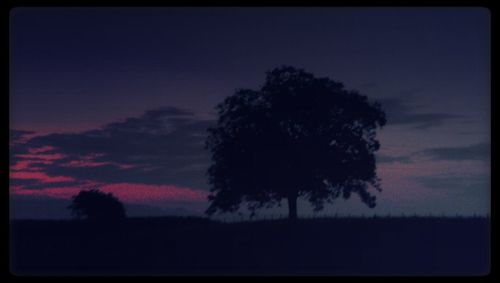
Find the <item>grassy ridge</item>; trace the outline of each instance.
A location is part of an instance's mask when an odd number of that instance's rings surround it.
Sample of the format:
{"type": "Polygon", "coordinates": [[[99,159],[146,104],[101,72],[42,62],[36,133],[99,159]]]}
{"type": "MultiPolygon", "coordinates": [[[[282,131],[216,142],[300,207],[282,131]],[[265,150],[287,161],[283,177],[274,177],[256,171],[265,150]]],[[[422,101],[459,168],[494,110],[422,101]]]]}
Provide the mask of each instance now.
{"type": "Polygon", "coordinates": [[[163,275],[204,274],[269,275],[481,275],[489,273],[489,235],[490,223],[488,218],[338,218],[306,219],[291,223],[285,220],[274,220],[233,223],[223,223],[202,218],[186,218],[166,217],[162,218],[131,218],[122,223],[111,225],[103,225],[74,221],[58,221],[16,220],[11,222],[11,270],[17,274],[72,274],[163,275]]]}

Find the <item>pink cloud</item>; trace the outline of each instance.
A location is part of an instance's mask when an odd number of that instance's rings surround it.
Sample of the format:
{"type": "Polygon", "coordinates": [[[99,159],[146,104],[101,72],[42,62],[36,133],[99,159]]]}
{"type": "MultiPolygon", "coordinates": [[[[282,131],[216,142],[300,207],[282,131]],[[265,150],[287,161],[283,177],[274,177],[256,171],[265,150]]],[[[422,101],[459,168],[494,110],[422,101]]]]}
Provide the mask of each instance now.
{"type": "Polygon", "coordinates": [[[15,156],[17,157],[27,159],[36,159],[48,161],[52,161],[61,159],[67,156],[59,153],[51,154],[29,153],[27,154],[19,154],[15,156]]]}
{"type": "Polygon", "coordinates": [[[97,167],[107,165],[111,163],[107,162],[98,162],[86,160],[73,160],[61,166],[66,167],[97,167]]]}
{"type": "MultiPolygon", "coordinates": [[[[52,164],[55,160],[59,160],[68,156],[59,153],[47,154],[43,153],[54,149],[54,147],[49,146],[45,146],[37,148],[32,148],[28,149],[29,154],[19,154],[15,156],[24,160],[17,161],[15,165],[11,166],[11,170],[19,171],[24,170],[36,171],[36,168],[30,167],[31,164],[35,162],[47,164],[52,164]]],[[[67,167],[97,167],[107,165],[112,165],[117,167],[121,169],[129,169],[137,167],[136,165],[126,164],[122,164],[114,162],[102,161],[95,161],[95,158],[103,156],[104,154],[99,153],[95,153],[84,156],[78,156],[79,160],[71,160],[71,161],[60,166],[67,167]]]]}
{"type": "Polygon", "coordinates": [[[103,185],[99,188],[105,192],[109,192],[125,202],[134,203],[146,203],[168,201],[205,201],[209,192],[201,190],[183,187],[179,187],[171,185],[150,185],[144,184],[122,183],[112,184],[103,185]]]}
{"type": "Polygon", "coordinates": [[[72,196],[77,194],[81,189],[77,187],[58,187],[54,188],[36,189],[25,189],[20,186],[14,186],[10,188],[10,194],[13,195],[31,196],[48,197],[58,199],[71,199],[72,196]]]}
{"type": "Polygon", "coordinates": [[[126,164],[121,164],[115,163],[113,164],[121,169],[129,169],[138,167],[136,165],[126,164]]]}
{"type": "MultiPolygon", "coordinates": [[[[19,171],[39,171],[39,168],[33,167],[32,164],[35,163],[52,164],[55,160],[59,160],[67,156],[59,153],[49,154],[42,154],[45,152],[50,151],[54,149],[54,147],[48,146],[42,146],[44,147],[32,148],[28,149],[29,153],[25,154],[17,154],[16,157],[20,159],[15,164],[10,167],[10,170],[19,171]]],[[[22,172],[17,172],[16,175],[23,176],[18,173],[22,172]]]]}
{"type": "Polygon", "coordinates": [[[84,158],[80,160],[73,160],[67,163],[62,165],[64,167],[96,167],[108,165],[112,165],[117,167],[121,169],[126,169],[135,168],[136,166],[137,165],[121,164],[113,162],[98,162],[94,161],[88,158],[84,158]]]}
{"type": "Polygon", "coordinates": [[[28,152],[32,154],[36,154],[45,152],[50,151],[54,149],[54,147],[50,146],[41,146],[43,147],[36,148],[32,148],[28,149],[28,152]]]}
{"type": "Polygon", "coordinates": [[[52,161],[43,160],[39,160],[27,159],[26,160],[22,160],[18,161],[13,165],[10,168],[10,170],[17,171],[40,171],[40,168],[34,167],[33,164],[35,163],[52,164],[52,161]]]}
{"type": "Polygon", "coordinates": [[[55,183],[60,182],[75,181],[75,179],[71,177],[63,176],[50,176],[43,172],[34,171],[11,171],[9,175],[11,179],[31,179],[40,181],[42,183],[55,183]]]}
{"type": "Polygon", "coordinates": [[[74,195],[78,194],[79,191],[86,188],[97,188],[102,191],[107,193],[111,193],[125,203],[147,204],[167,202],[171,201],[178,202],[205,202],[208,194],[206,191],[170,185],[157,185],[137,184],[127,183],[105,184],[101,184],[89,182],[85,188],[73,186],[58,187],[37,189],[26,189],[21,186],[12,186],[9,191],[13,195],[25,195],[69,199],[74,195]]]}
{"type": "Polygon", "coordinates": [[[28,139],[33,137],[51,134],[56,133],[75,133],[87,131],[95,129],[101,125],[101,123],[83,122],[79,123],[74,121],[70,124],[64,122],[66,121],[60,121],[60,124],[52,122],[49,124],[41,122],[39,123],[32,121],[28,123],[23,123],[12,121],[9,126],[13,129],[29,131],[34,131],[35,133],[29,135],[28,139]]]}

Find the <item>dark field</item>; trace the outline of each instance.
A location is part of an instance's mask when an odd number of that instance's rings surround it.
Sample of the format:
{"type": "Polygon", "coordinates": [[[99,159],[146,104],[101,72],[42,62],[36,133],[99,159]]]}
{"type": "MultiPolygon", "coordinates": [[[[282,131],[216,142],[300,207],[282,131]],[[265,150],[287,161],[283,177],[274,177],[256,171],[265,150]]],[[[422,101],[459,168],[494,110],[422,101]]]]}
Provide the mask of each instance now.
{"type": "Polygon", "coordinates": [[[73,221],[41,221],[19,220],[11,222],[11,271],[17,275],[92,275],[96,274],[119,275],[485,275],[489,272],[490,260],[490,218],[367,218],[309,219],[291,223],[285,220],[279,220],[233,223],[222,223],[200,218],[131,218],[120,224],[104,225],[73,221]]]}

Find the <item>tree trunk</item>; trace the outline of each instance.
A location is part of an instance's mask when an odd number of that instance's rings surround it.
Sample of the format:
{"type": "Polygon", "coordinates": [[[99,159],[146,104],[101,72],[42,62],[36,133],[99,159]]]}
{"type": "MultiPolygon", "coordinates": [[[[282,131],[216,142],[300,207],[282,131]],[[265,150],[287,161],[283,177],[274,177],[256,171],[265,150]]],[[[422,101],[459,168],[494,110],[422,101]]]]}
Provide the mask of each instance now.
{"type": "Polygon", "coordinates": [[[288,201],[289,217],[290,220],[296,220],[297,218],[297,196],[295,195],[290,195],[292,196],[288,196],[287,201],[288,201]]]}

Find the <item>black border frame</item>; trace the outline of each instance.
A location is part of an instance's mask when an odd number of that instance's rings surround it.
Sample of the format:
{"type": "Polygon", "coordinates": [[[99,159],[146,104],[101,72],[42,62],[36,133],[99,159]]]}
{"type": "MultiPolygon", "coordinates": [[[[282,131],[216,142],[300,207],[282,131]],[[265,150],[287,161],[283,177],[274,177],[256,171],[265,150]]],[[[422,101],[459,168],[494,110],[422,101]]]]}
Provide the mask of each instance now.
{"type": "MultiPolygon", "coordinates": [[[[488,9],[490,13],[490,58],[491,62],[490,73],[490,119],[491,155],[496,152],[493,147],[494,133],[493,135],[495,113],[492,108],[493,100],[493,94],[496,89],[494,85],[494,58],[495,36],[494,17],[496,11],[491,2],[482,0],[478,1],[466,1],[462,0],[449,3],[441,0],[431,1],[427,0],[421,1],[408,0],[401,3],[395,3],[398,1],[374,1],[358,0],[350,1],[342,0],[334,1],[322,0],[301,1],[290,1],[286,3],[278,1],[234,1],[230,3],[189,0],[182,1],[174,0],[163,3],[159,1],[146,0],[138,1],[125,1],[118,3],[106,0],[75,0],[71,1],[53,0],[44,1],[28,0],[2,0],[1,5],[1,40],[4,53],[1,57],[2,69],[5,73],[2,77],[2,83],[3,95],[1,96],[3,108],[1,114],[2,123],[8,129],[3,131],[6,135],[4,139],[6,149],[8,148],[9,108],[10,103],[9,86],[9,25],[10,11],[17,7],[71,7],[75,8],[84,7],[225,7],[405,7],[409,8],[426,7],[482,7],[488,9]]],[[[4,249],[5,253],[2,258],[6,263],[2,265],[4,274],[9,280],[32,279],[36,280],[44,278],[50,280],[73,280],[79,278],[95,278],[123,280],[128,278],[145,280],[164,278],[168,280],[185,276],[79,276],[25,276],[12,274],[10,270],[10,250],[9,235],[2,233],[6,237],[4,249]]],[[[472,278],[477,279],[488,279],[496,277],[497,273],[494,269],[496,265],[496,256],[495,251],[498,247],[494,240],[497,234],[495,230],[496,210],[493,204],[497,196],[496,192],[491,188],[490,199],[491,242],[490,267],[490,273],[486,275],[472,278]]],[[[279,278],[289,280],[295,277],[299,279],[328,278],[324,276],[262,276],[258,275],[246,276],[208,276],[215,280],[243,278],[257,279],[262,277],[279,278]]],[[[5,187],[2,196],[2,219],[7,225],[6,230],[9,231],[9,190],[5,187]]],[[[436,276],[377,276],[375,277],[384,280],[390,279],[395,280],[419,278],[431,278],[436,276]]],[[[8,162],[2,163],[4,168],[0,172],[2,178],[7,185],[9,175],[8,162]]],[[[338,279],[357,278],[361,279],[373,276],[333,276],[334,280],[338,279]]],[[[472,277],[442,276],[435,279],[468,279],[472,277]]],[[[2,153],[2,159],[9,160],[9,152],[5,149],[2,153]]],[[[194,275],[189,277],[195,278],[204,276],[194,275]]],[[[494,183],[491,177],[490,185],[494,183]]]]}

